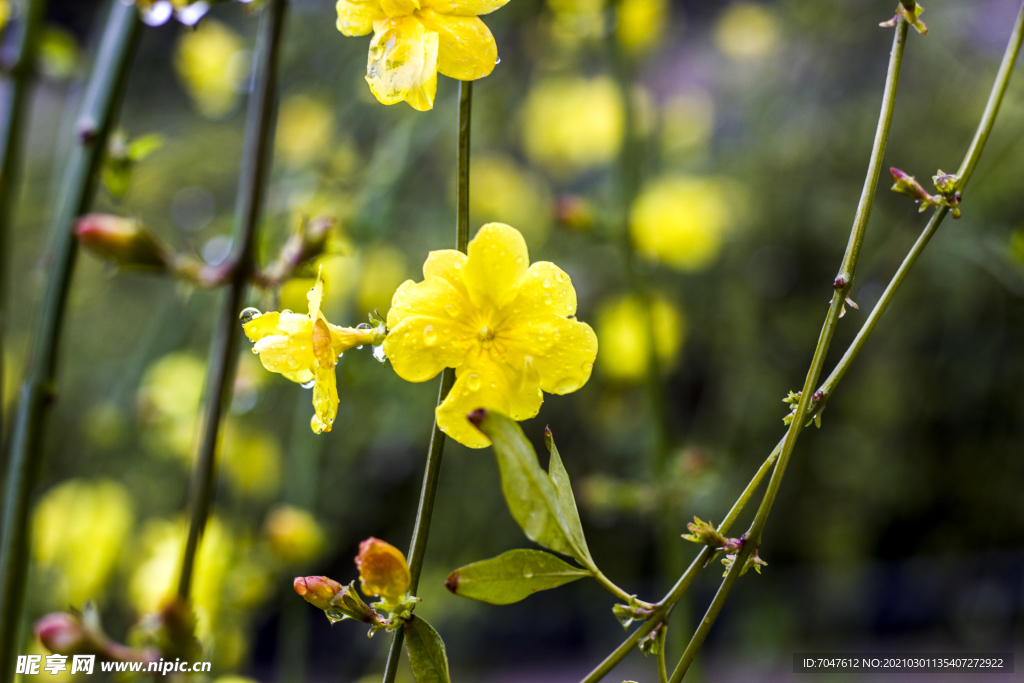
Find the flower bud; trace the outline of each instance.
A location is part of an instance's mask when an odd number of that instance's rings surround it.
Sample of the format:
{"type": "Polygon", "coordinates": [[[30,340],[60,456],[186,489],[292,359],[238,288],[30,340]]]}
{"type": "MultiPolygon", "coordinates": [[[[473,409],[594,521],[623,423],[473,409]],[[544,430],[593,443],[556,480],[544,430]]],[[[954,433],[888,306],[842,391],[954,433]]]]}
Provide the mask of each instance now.
{"type": "Polygon", "coordinates": [[[99,256],[114,262],[119,266],[149,269],[168,270],[168,255],[166,250],[148,230],[138,221],[109,214],[89,214],[78,219],[75,229],[76,235],[82,244],[99,256]]]}
{"type": "Polygon", "coordinates": [[[324,610],[332,609],[331,600],[344,589],[340,583],[324,576],[295,577],[293,584],[295,591],[308,602],[318,608],[324,610]]]}
{"type": "Polygon", "coordinates": [[[325,611],[331,622],[347,619],[352,619],[380,627],[384,626],[380,618],[362,599],[356,591],[354,581],[347,585],[332,599],[330,608],[325,611]]]}
{"type": "Polygon", "coordinates": [[[65,612],[56,612],[47,615],[38,620],[35,624],[34,630],[41,643],[53,653],[66,655],[80,653],[89,649],[90,641],[86,628],[78,616],[65,612]]]}
{"type": "Polygon", "coordinates": [[[938,191],[945,196],[949,196],[955,193],[959,179],[958,175],[945,173],[939,168],[937,175],[933,176],[933,182],[938,191]]]}
{"type": "Polygon", "coordinates": [[[395,547],[381,540],[371,537],[360,543],[360,551],[355,561],[359,571],[363,593],[382,597],[386,603],[396,603],[409,589],[411,580],[409,568],[403,554],[395,547]]]}
{"type": "Polygon", "coordinates": [[[688,541],[708,546],[715,549],[724,547],[728,540],[721,534],[717,530],[712,523],[703,521],[694,516],[694,522],[688,523],[687,528],[691,533],[683,536],[683,538],[688,541]]]}
{"type": "Polygon", "coordinates": [[[917,201],[926,202],[930,199],[930,195],[913,176],[910,176],[898,169],[893,167],[890,170],[894,183],[892,190],[908,196],[917,201]]]}

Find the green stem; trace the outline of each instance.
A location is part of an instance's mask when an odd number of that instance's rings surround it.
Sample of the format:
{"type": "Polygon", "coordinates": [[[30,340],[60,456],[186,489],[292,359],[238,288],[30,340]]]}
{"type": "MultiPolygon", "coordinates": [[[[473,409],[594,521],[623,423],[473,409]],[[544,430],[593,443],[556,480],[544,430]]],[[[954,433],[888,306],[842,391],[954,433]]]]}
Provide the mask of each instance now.
{"type": "Polygon", "coordinates": [[[211,347],[202,421],[202,434],[190,491],[191,520],[180,571],[177,595],[183,601],[188,600],[199,544],[213,504],[216,481],[216,456],[222,416],[230,404],[241,329],[238,319],[255,267],[255,239],[271,162],[277,94],[277,76],[287,4],[287,0],[270,0],[264,9],[258,32],[254,86],[248,106],[239,182],[239,191],[233,239],[235,251],[234,265],[211,347]]]}
{"type": "MultiPolygon", "coordinates": [[[[588,567],[593,574],[594,578],[605,588],[614,595],[621,601],[628,604],[631,600],[635,600],[635,596],[631,595],[615,584],[594,565],[588,567]]],[[[637,600],[636,602],[643,606],[648,604],[637,600]]]]}
{"type": "Polygon", "coordinates": [[[658,648],[657,657],[657,664],[660,683],[668,683],[668,678],[666,662],[666,637],[668,629],[668,623],[663,622],[657,637],[658,648]]]}
{"type": "MultiPolygon", "coordinates": [[[[13,28],[17,33],[13,40],[14,46],[14,58],[6,67],[8,75],[0,85],[0,164],[0,302],[5,302],[8,283],[7,260],[11,216],[17,199],[24,148],[25,119],[30,105],[38,46],[47,6],[47,0],[25,0],[22,7],[23,14],[13,28]]],[[[0,387],[4,386],[3,375],[3,354],[5,331],[5,312],[0,308],[0,387]]],[[[3,415],[0,411],[0,427],[3,415]]]]}
{"type": "Polygon", "coordinates": [[[21,388],[18,409],[14,421],[6,481],[0,562],[0,681],[10,681],[14,674],[25,594],[28,564],[28,517],[31,498],[41,466],[40,440],[47,408],[53,401],[60,338],[77,248],[71,228],[74,219],[87,212],[92,200],[107,139],[128,73],[140,25],[135,8],[113,0],[98,53],[90,75],[77,124],[78,143],[67,162],[65,177],[51,229],[54,237],[47,266],[48,278],[33,346],[29,369],[21,388]]]}
{"type": "MultiPolygon", "coordinates": [[[[640,640],[649,634],[662,621],[667,622],[667,618],[673,607],[685,593],[698,574],[712,558],[714,551],[708,547],[704,547],[666,596],[656,604],[654,610],[644,623],[639,627],[614,651],[580,682],[583,683],[595,683],[605,676],[636,647],[640,640]]],[[[718,527],[719,533],[726,534],[758,488],[781,452],[782,442],[780,442],[759,469],[718,527]]]]}
{"type": "MultiPolygon", "coordinates": [[[[420,497],[408,558],[411,580],[409,593],[416,594],[426,550],[446,436],[439,428],[435,417],[425,468],[420,497]]],[[[459,90],[457,161],[457,199],[456,248],[465,253],[468,247],[469,235],[469,189],[471,112],[473,81],[460,81],[459,90]]],[[[383,683],[394,683],[403,644],[403,628],[394,632],[383,677],[383,683]]],[[[454,368],[446,368],[442,374],[439,393],[438,406],[444,401],[455,380],[454,368]]]]}

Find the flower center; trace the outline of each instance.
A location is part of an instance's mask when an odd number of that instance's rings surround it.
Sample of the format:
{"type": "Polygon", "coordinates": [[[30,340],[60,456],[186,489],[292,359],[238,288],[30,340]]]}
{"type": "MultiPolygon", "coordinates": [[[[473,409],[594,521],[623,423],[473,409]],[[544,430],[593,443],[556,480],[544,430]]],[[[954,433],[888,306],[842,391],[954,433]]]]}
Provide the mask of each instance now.
{"type": "Polygon", "coordinates": [[[495,336],[495,330],[485,325],[478,330],[477,335],[478,340],[486,347],[489,347],[495,336]]]}

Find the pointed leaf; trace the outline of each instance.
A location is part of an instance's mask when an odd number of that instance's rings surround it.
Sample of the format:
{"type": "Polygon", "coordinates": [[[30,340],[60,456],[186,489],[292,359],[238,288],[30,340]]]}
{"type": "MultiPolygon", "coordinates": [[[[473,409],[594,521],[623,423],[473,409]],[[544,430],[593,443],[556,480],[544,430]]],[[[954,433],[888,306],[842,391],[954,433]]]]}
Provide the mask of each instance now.
{"type": "Polygon", "coordinates": [[[477,418],[479,428],[492,440],[501,476],[503,493],[511,513],[528,538],[545,548],[567,555],[585,563],[588,556],[580,547],[569,530],[569,526],[561,509],[555,487],[548,475],[541,469],[534,449],[514,420],[493,410],[486,410],[477,418]]]}
{"type": "Polygon", "coordinates": [[[586,541],[577,507],[568,475],[561,460],[550,429],[545,429],[545,443],[550,455],[549,468],[549,476],[555,488],[559,504],[571,535],[576,543],[576,545],[586,556],[580,560],[587,566],[592,566],[593,562],[586,541]]]}
{"type": "Polygon", "coordinates": [[[537,592],[554,588],[581,578],[592,576],[591,572],[572,566],[552,554],[533,549],[519,549],[509,551],[493,558],[470,564],[452,572],[446,580],[446,586],[453,594],[494,605],[506,605],[518,602],[537,592]]]}
{"type": "Polygon", "coordinates": [[[448,664],[445,646],[440,636],[432,626],[422,618],[413,615],[403,626],[407,652],[412,670],[417,683],[450,683],[448,664]]]}

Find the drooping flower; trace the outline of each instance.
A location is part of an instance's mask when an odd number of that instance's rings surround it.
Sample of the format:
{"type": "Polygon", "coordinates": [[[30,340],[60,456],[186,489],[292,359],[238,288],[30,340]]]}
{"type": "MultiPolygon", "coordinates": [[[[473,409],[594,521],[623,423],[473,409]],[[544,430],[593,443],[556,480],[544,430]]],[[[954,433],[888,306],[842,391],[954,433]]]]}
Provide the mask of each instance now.
{"type": "Polygon", "coordinates": [[[497,61],[497,48],[492,34],[478,16],[489,13],[503,6],[509,0],[337,0],[337,29],[346,36],[362,36],[374,31],[369,50],[366,79],[375,97],[384,105],[405,101],[418,111],[432,109],[438,73],[466,82],[490,75],[497,61]]]}
{"type": "Polygon", "coordinates": [[[466,419],[467,414],[479,408],[495,409],[521,421],[536,416],[543,401],[543,391],[563,395],[577,390],[589,380],[597,352],[597,338],[590,326],[576,320],[576,293],[568,275],[551,262],[529,263],[528,249],[521,233],[506,224],[493,223],[482,226],[465,254],[451,249],[431,252],[423,267],[424,279],[421,283],[405,282],[396,290],[388,317],[389,334],[383,346],[398,375],[407,381],[422,382],[434,377],[445,367],[455,368],[457,380],[436,414],[438,426],[449,436],[471,448],[484,448],[491,442],[466,419]]]}
{"type": "Polygon", "coordinates": [[[381,332],[377,329],[345,328],[330,324],[320,311],[324,290],[323,280],[318,276],[315,284],[308,294],[308,316],[295,313],[287,310],[262,314],[254,309],[242,311],[243,328],[248,338],[254,342],[253,352],[259,354],[261,362],[267,370],[281,374],[289,380],[305,385],[312,382],[314,415],[310,423],[313,431],[319,433],[331,430],[337,411],[339,400],[337,390],[335,367],[339,356],[351,348],[368,344],[379,344],[381,332]]]}
{"type": "Polygon", "coordinates": [[[373,536],[360,543],[360,551],[355,561],[360,574],[361,586],[364,594],[382,597],[387,604],[397,604],[409,590],[411,582],[410,571],[404,554],[392,545],[373,536]]]}

